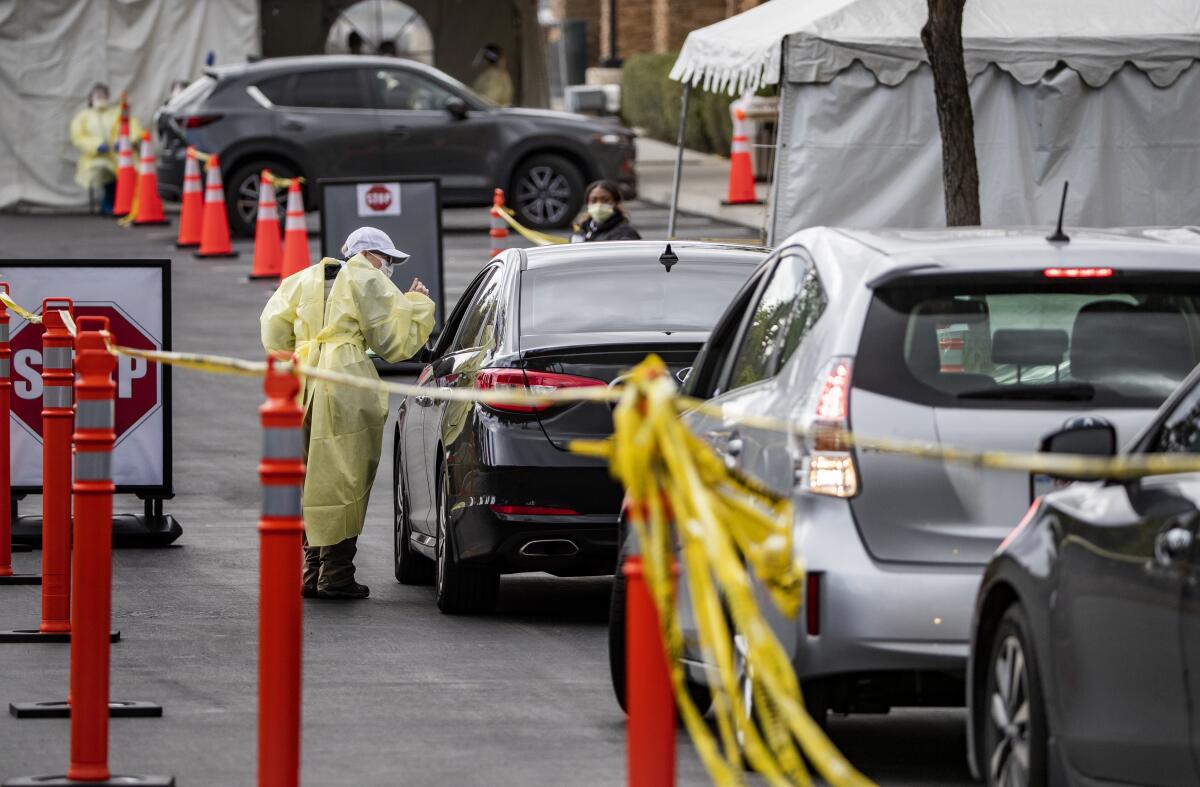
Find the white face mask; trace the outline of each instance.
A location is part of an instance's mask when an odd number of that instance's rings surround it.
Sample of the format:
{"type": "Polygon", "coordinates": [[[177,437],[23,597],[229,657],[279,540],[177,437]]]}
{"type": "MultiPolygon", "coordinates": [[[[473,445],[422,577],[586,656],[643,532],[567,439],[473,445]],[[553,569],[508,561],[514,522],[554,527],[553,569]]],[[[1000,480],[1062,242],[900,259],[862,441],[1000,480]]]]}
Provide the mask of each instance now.
{"type": "Polygon", "coordinates": [[[588,214],[596,224],[602,224],[610,218],[611,218],[615,211],[614,206],[606,203],[590,203],[587,209],[588,214]]]}
{"type": "Polygon", "coordinates": [[[103,109],[107,107],[109,103],[109,98],[106,96],[96,96],[92,96],[90,101],[92,108],[99,109],[103,109]]]}

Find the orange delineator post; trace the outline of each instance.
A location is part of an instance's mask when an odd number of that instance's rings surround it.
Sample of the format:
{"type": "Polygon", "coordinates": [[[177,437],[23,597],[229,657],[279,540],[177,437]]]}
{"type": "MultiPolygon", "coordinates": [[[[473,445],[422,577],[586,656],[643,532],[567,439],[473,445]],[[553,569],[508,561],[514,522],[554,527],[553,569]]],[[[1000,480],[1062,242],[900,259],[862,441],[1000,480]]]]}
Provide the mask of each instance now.
{"type": "Polygon", "coordinates": [[[72,437],[74,417],[73,400],[73,339],[62,314],[73,315],[73,302],[65,298],[51,298],[43,300],[42,313],[44,327],[42,369],[43,395],[43,467],[42,568],[43,580],[41,633],[65,635],[63,641],[69,639],[71,629],[70,606],[72,437]]]}
{"type": "MultiPolygon", "coordinates": [[[[110,675],[109,630],[111,619],[112,555],[112,499],[111,454],[115,438],[114,425],[115,386],[112,377],[117,359],[107,351],[104,334],[108,329],[107,317],[81,317],[78,326],[77,392],[76,471],[73,489],[76,510],[74,576],[76,591],[72,598],[74,629],[70,647],[70,760],[66,775],[30,777],[4,782],[8,785],[139,785],[143,787],[174,787],[172,776],[112,776],[108,766],[109,679],[110,675]]],[[[67,703],[56,703],[66,712],[67,703]]]]}
{"type": "Polygon", "coordinates": [[[501,215],[501,211],[505,210],[505,198],[503,189],[495,188],[493,198],[493,205],[490,210],[490,224],[489,235],[491,239],[491,246],[490,257],[494,257],[500,254],[509,247],[509,235],[508,224],[501,215]]]}
{"type": "MultiPolygon", "coordinates": [[[[9,343],[10,318],[7,307],[0,303],[0,502],[7,502],[11,497],[11,483],[10,420],[12,387],[11,378],[11,351],[9,343]]],[[[0,505],[0,585],[25,584],[40,584],[41,575],[13,573],[11,557],[11,505],[0,505]]],[[[0,288],[5,294],[10,292],[8,282],[0,282],[0,288]]]]}
{"type": "Polygon", "coordinates": [[[117,142],[118,162],[113,213],[114,217],[124,217],[131,211],[136,188],[137,176],[129,133],[128,105],[122,102],[121,109],[119,136],[117,142]]]}
{"type": "Polygon", "coordinates": [[[276,368],[276,358],[269,357],[264,386],[267,401],[259,408],[264,434],[264,450],[258,473],[263,487],[263,504],[259,523],[260,545],[259,685],[258,708],[258,784],[262,787],[299,787],[300,762],[302,656],[301,561],[303,526],[301,497],[305,474],[303,455],[303,411],[296,401],[300,388],[297,376],[276,368]]]}
{"type": "Polygon", "coordinates": [[[180,221],[176,244],[178,248],[197,247],[201,241],[203,214],[203,183],[195,148],[188,146],[186,153],[185,169],[182,189],[180,221]]]}
{"type": "Polygon", "coordinates": [[[626,704],[628,711],[627,734],[627,782],[630,787],[668,787],[675,784],[675,742],[676,726],[674,696],[658,613],[645,579],[641,554],[631,554],[626,557],[622,570],[626,580],[626,704]]]}
{"type": "Polygon", "coordinates": [[[207,179],[205,185],[200,247],[194,255],[203,258],[235,258],[239,254],[232,249],[219,160],[217,155],[213,153],[206,165],[207,179]]]}
{"type": "Polygon", "coordinates": [[[138,174],[138,182],[136,215],[133,223],[140,226],[147,225],[161,225],[170,223],[165,217],[162,202],[157,189],[156,159],[153,149],[149,131],[145,131],[142,136],[138,174]]]}
{"type": "Polygon", "coordinates": [[[264,169],[261,174],[256,217],[255,241],[250,279],[279,279],[282,268],[282,259],[283,255],[276,195],[269,171],[264,169]]]}
{"type": "Polygon", "coordinates": [[[743,108],[738,107],[733,110],[733,131],[731,147],[729,179],[728,180],[726,204],[756,204],[761,202],[757,199],[749,141],[745,129],[745,112],[743,108]]]}

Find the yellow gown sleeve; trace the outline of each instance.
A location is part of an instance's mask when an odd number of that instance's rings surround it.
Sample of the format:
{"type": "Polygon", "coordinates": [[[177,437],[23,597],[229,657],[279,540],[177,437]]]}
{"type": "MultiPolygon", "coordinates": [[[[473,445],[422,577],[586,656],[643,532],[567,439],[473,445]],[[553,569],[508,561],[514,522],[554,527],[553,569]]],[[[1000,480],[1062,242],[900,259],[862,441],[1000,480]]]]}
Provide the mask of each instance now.
{"type": "Polygon", "coordinates": [[[401,292],[387,276],[376,270],[355,266],[351,283],[364,338],[368,347],[388,362],[393,363],[413,357],[427,341],[434,325],[435,306],[431,299],[422,294],[401,292]]]}
{"type": "Polygon", "coordinates": [[[99,145],[107,140],[96,135],[95,131],[97,124],[90,122],[90,110],[85,109],[74,116],[69,127],[71,143],[84,155],[94,155],[99,145]]]}
{"type": "Polygon", "coordinates": [[[292,353],[295,349],[296,339],[294,331],[296,311],[300,290],[300,277],[293,276],[283,281],[268,301],[260,317],[260,327],[262,344],[266,351],[292,353]]]}

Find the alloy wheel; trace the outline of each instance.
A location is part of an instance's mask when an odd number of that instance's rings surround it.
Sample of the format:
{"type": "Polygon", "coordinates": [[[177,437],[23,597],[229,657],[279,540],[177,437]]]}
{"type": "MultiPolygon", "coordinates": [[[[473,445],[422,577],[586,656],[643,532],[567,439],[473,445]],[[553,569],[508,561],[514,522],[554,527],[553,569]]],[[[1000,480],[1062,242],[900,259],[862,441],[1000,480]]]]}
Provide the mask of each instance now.
{"type": "Polygon", "coordinates": [[[571,189],[568,180],[564,174],[547,165],[539,165],[530,168],[516,185],[515,200],[519,210],[528,218],[542,225],[556,225],[566,220],[570,205],[571,189]]]}
{"type": "Polygon", "coordinates": [[[436,590],[439,595],[443,594],[445,581],[447,554],[447,531],[446,518],[445,471],[443,470],[442,479],[438,487],[437,520],[437,539],[435,548],[436,566],[436,590]]]}
{"type": "Polygon", "coordinates": [[[1030,766],[1030,708],[1026,659],[1021,643],[1015,635],[1008,634],[997,651],[993,667],[995,683],[989,701],[989,723],[995,728],[994,745],[988,761],[988,783],[999,787],[1025,787],[1029,784],[1030,766]]]}

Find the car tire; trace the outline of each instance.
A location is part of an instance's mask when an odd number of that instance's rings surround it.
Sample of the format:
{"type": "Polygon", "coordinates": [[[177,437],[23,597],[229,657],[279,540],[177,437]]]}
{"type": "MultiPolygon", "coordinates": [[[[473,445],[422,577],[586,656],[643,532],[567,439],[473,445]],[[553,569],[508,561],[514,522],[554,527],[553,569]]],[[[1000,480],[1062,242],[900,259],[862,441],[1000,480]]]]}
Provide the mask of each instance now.
{"type": "Polygon", "coordinates": [[[568,227],[579,213],[583,204],[583,193],[586,185],[584,176],[578,166],[563,156],[552,154],[538,154],[523,160],[514,171],[509,190],[509,201],[518,221],[527,227],[539,230],[568,227]]]}
{"type": "MultiPolygon", "coordinates": [[[[240,166],[224,181],[226,206],[231,233],[241,237],[254,237],[257,215],[258,192],[262,169],[269,169],[279,178],[291,178],[301,173],[292,165],[283,161],[258,159],[240,166]]],[[[287,189],[276,189],[276,197],[281,227],[286,213],[287,189]]]]}
{"type": "MultiPolygon", "coordinates": [[[[626,698],[626,592],[627,584],[623,572],[624,550],[622,549],[613,578],[610,605],[608,636],[608,651],[611,681],[617,702],[622,711],[628,713],[626,698]]],[[[712,703],[711,691],[706,686],[685,677],[685,682],[690,696],[701,715],[706,714],[712,703]]],[[[624,544],[623,527],[619,543],[624,544]]]]}
{"type": "Polygon", "coordinates": [[[400,478],[400,457],[398,449],[394,457],[393,484],[394,518],[394,572],[396,580],[403,585],[431,585],[435,578],[435,562],[413,549],[411,543],[411,530],[407,515],[406,499],[403,485],[400,478]]]}
{"type": "Polygon", "coordinates": [[[493,611],[498,601],[500,576],[497,571],[489,567],[461,563],[454,559],[452,547],[453,536],[448,527],[448,475],[443,464],[439,477],[437,489],[437,517],[438,527],[435,568],[435,599],[440,611],[447,614],[479,614],[493,611]]]}
{"type": "Polygon", "coordinates": [[[1027,621],[1019,606],[1014,604],[1004,613],[996,630],[988,657],[983,706],[983,749],[980,764],[989,787],[1020,785],[1024,787],[1044,787],[1048,782],[1048,727],[1038,668],[1027,621]],[[1023,748],[1028,771],[1021,765],[1019,751],[1023,748]]]}

